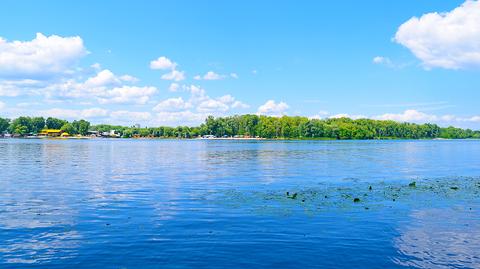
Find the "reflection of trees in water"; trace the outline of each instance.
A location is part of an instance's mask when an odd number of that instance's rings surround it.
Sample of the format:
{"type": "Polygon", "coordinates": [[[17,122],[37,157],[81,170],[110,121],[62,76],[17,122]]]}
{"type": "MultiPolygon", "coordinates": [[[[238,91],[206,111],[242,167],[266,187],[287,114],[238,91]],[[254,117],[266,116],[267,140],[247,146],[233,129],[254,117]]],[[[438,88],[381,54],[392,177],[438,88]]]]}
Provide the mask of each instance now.
{"type": "Polygon", "coordinates": [[[393,242],[401,255],[399,258],[394,259],[394,262],[400,265],[422,268],[480,268],[480,225],[477,211],[452,208],[454,209],[435,209],[416,211],[411,215],[410,223],[404,227],[400,227],[399,231],[401,235],[393,242]]]}

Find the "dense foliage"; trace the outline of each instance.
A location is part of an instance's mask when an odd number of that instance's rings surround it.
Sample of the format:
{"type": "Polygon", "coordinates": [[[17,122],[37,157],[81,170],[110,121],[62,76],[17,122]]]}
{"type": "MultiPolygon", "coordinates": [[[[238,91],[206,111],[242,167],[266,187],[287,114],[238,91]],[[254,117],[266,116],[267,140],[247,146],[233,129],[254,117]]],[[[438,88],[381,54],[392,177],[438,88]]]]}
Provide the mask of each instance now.
{"type": "Polygon", "coordinates": [[[90,127],[90,123],[84,120],[74,121],[70,123],[67,121],[50,117],[45,120],[43,117],[20,117],[11,121],[8,119],[0,118],[0,133],[9,132],[9,133],[22,136],[27,135],[31,135],[40,133],[44,129],[59,129],[73,135],[79,134],[82,135],[87,135],[90,127]]]}
{"type": "Polygon", "coordinates": [[[91,126],[88,121],[82,120],[70,122],[54,118],[30,117],[21,117],[11,120],[0,118],[0,132],[8,132],[18,135],[37,134],[44,128],[55,129],[60,129],[73,135],[77,134],[86,135],[90,131],[108,132],[114,130],[125,138],[134,137],[192,138],[205,135],[213,135],[219,137],[230,137],[234,136],[255,137],[278,139],[387,139],[395,138],[412,139],[450,138],[454,139],[471,138],[480,138],[480,131],[473,131],[469,129],[463,129],[452,127],[442,128],[435,124],[424,124],[402,123],[391,121],[364,119],[353,120],[348,118],[322,119],[309,119],[305,117],[273,117],[253,115],[238,115],[234,116],[216,118],[208,117],[203,124],[197,127],[180,126],[176,127],[128,127],[102,124],[91,126]]]}

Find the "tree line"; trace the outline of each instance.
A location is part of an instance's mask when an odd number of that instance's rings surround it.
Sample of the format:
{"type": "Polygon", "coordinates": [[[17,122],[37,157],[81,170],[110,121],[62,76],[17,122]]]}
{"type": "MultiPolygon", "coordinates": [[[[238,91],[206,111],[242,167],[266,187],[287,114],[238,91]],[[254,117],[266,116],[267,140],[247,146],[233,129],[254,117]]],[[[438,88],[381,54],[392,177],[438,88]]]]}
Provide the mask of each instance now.
{"type": "Polygon", "coordinates": [[[0,134],[6,132],[17,135],[21,136],[28,135],[32,135],[40,133],[44,129],[57,129],[63,131],[72,135],[87,135],[90,128],[90,123],[84,119],[77,121],[69,122],[65,120],[49,117],[46,119],[42,117],[27,117],[24,116],[11,120],[4,118],[0,118],[0,134]]]}
{"type": "Polygon", "coordinates": [[[480,138],[480,131],[450,127],[442,128],[435,124],[424,124],[404,123],[386,120],[359,119],[355,120],[348,118],[310,119],[306,117],[293,116],[273,117],[248,114],[225,117],[208,117],[202,125],[194,127],[185,126],[171,127],[164,126],[158,127],[132,127],[103,124],[91,125],[87,120],[82,120],[70,122],[50,117],[46,119],[42,117],[20,117],[13,120],[0,118],[0,133],[10,132],[17,135],[38,134],[43,128],[59,129],[72,135],[87,135],[89,131],[108,132],[113,129],[123,137],[193,138],[205,135],[213,135],[217,137],[230,137],[234,136],[257,137],[271,139],[397,139],[423,139],[442,138],[455,139],[480,138]]]}

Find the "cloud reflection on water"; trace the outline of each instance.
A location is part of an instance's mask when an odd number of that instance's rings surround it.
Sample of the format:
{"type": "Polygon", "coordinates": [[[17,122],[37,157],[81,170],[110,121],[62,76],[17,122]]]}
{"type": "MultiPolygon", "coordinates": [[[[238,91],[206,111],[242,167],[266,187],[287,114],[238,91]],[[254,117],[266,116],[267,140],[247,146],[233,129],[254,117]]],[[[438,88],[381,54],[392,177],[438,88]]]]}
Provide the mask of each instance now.
{"type": "Polygon", "coordinates": [[[419,268],[480,268],[480,220],[478,211],[463,208],[426,209],[413,211],[410,221],[398,229],[400,235],[394,240],[394,244],[400,255],[393,259],[395,263],[400,265],[419,268]]]}

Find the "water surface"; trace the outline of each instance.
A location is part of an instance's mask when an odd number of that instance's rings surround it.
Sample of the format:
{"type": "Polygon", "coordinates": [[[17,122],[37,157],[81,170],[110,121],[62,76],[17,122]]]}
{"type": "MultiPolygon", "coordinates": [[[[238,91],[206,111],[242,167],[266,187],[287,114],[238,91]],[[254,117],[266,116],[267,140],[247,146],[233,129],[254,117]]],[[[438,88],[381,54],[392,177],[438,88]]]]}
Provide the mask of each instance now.
{"type": "Polygon", "coordinates": [[[4,139],[0,141],[0,268],[353,268],[480,268],[480,141],[259,141],[151,140],[26,140],[4,139]]]}

